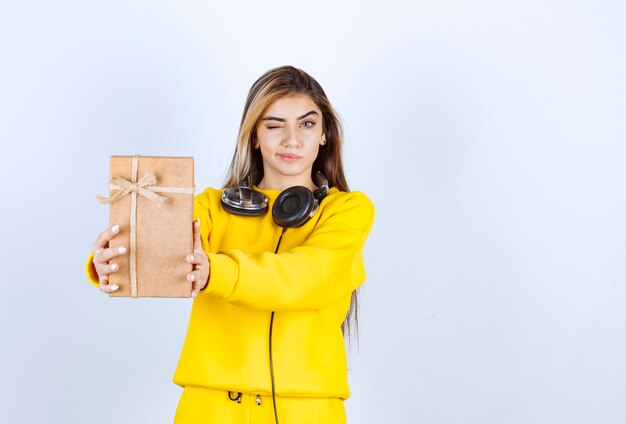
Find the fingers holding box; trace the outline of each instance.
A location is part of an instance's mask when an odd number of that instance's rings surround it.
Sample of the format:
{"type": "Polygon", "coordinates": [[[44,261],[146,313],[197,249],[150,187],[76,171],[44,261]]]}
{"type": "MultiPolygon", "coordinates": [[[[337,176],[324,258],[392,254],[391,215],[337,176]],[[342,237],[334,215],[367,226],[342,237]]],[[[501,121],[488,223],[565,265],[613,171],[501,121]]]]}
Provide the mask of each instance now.
{"type": "Polygon", "coordinates": [[[107,247],[110,240],[119,233],[119,225],[114,225],[101,232],[97,237],[92,247],[92,262],[98,276],[100,290],[106,293],[111,293],[120,288],[115,284],[109,284],[109,275],[119,270],[119,264],[110,261],[116,257],[127,253],[127,249],[123,246],[112,248],[107,247]]]}
{"type": "Polygon", "coordinates": [[[199,220],[194,220],[193,227],[194,251],[186,256],[187,262],[193,265],[193,270],[187,276],[188,281],[192,282],[192,291],[191,296],[196,297],[199,293],[199,291],[205,288],[208,281],[210,265],[208,258],[201,244],[200,235],[200,224],[199,220]]]}

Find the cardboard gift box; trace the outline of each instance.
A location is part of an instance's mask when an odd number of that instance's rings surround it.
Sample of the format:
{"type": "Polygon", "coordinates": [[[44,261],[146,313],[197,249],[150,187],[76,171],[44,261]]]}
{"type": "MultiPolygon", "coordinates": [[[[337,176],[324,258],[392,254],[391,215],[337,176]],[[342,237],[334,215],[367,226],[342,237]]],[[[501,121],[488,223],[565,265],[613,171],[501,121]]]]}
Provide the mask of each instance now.
{"type": "Polygon", "coordinates": [[[194,183],[193,158],[183,157],[112,156],[110,162],[109,198],[98,196],[99,202],[110,205],[110,225],[120,224],[120,232],[109,242],[109,247],[125,246],[128,250],[127,254],[116,257],[114,261],[120,266],[118,271],[110,274],[109,283],[118,285],[119,289],[109,295],[117,297],[190,297],[192,283],[185,278],[193,266],[186,261],[186,256],[193,251],[193,228],[194,183]]]}

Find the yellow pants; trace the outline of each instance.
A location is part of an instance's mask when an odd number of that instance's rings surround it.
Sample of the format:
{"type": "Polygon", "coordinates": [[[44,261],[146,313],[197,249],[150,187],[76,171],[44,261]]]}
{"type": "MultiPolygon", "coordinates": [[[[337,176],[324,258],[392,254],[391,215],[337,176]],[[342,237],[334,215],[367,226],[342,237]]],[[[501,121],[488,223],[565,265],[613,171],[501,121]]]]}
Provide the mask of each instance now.
{"type": "MultiPolygon", "coordinates": [[[[175,424],[275,424],[274,409],[271,396],[263,396],[252,394],[242,394],[238,400],[229,399],[229,392],[195,387],[185,387],[176,411],[175,424]]],[[[279,424],[346,424],[346,418],[343,400],[338,398],[320,398],[280,397],[276,396],[279,424]]],[[[237,398],[238,394],[230,391],[230,398],[237,398]]]]}

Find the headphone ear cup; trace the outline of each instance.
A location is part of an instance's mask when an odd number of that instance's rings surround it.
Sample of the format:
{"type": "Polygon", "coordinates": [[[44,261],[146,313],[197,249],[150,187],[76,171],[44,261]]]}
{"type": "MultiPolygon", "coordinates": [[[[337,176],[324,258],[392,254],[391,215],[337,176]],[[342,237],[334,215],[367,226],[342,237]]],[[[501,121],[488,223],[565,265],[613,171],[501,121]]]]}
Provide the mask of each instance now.
{"type": "Polygon", "coordinates": [[[264,194],[246,187],[240,186],[225,189],[222,194],[221,203],[223,208],[230,213],[245,216],[259,216],[265,213],[268,209],[268,199],[264,194]]]}
{"type": "Polygon", "coordinates": [[[221,204],[222,204],[223,209],[230,213],[235,215],[246,216],[261,216],[267,211],[267,207],[261,207],[257,209],[247,209],[239,207],[234,206],[222,200],[221,204]]]}
{"type": "Polygon", "coordinates": [[[289,228],[298,227],[304,224],[309,218],[316,205],[315,198],[308,188],[301,186],[295,186],[282,191],[275,201],[272,210],[273,221],[279,226],[285,228],[289,228]]]}

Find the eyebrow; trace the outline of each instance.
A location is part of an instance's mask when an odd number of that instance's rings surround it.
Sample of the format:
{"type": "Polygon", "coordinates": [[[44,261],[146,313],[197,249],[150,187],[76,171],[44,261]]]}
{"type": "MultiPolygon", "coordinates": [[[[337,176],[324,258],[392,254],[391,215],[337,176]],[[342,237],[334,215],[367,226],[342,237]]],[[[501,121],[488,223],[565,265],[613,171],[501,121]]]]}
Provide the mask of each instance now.
{"type": "MultiPolygon", "coordinates": [[[[262,121],[267,121],[269,120],[282,122],[286,122],[287,121],[283,118],[276,117],[272,116],[268,116],[263,118],[262,117],[262,121]]],[[[303,119],[312,114],[319,115],[316,111],[312,110],[296,118],[299,120],[303,119]]]]}

